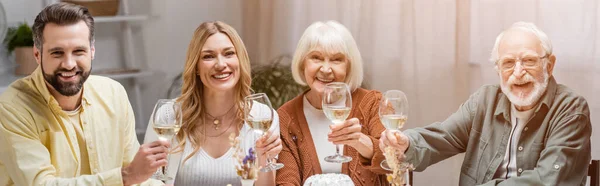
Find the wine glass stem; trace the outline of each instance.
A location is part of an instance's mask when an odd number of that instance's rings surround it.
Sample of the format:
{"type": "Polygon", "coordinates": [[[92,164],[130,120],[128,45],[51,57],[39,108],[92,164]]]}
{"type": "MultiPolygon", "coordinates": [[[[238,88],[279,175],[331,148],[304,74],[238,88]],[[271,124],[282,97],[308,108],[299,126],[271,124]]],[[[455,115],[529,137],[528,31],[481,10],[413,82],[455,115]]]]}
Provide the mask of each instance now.
{"type": "Polygon", "coordinates": [[[170,149],[171,148],[167,149],[167,155],[166,160],[167,158],[167,164],[165,166],[161,167],[161,172],[163,175],[167,175],[167,169],[169,164],[170,158],[170,149]]]}
{"type": "Polygon", "coordinates": [[[267,155],[266,164],[268,166],[272,164],[272,160],[269,155],[267,155]]]}
{"type": "Polygon", "coordinates": [[[406,184],[404,185],[408,186],[411,186],[410,183],[411,178],[410,173],[411,169],[410,171],[410,168],[408,168],[406,169],[404,175],[405,173],[405,182],[406,184]]]}
{"type": "Polygon", "coordinates": [[[341,156],[340,151],[340,146],[342,145],[336,145],[336,154],[337,156],[341,156]]]}
{"type": "Polygon", "coordinates": [[[273,158],[269,158],[268,161],[268,166],[272,166],[276,163],[274,163],[275,159],[273,158]]]}

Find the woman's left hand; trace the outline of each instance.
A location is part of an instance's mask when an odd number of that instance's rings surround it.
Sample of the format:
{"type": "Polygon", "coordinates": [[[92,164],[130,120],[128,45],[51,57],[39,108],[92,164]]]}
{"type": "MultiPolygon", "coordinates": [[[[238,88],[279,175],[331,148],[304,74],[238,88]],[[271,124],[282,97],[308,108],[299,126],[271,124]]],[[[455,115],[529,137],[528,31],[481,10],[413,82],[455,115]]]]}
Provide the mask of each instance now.
{"type": "Polygon", "coordinates": [[[270,131],[267,132],[267,133],[257,140],[256,145],[256,150],[260,158],[261,157],[270,157],[270,158],[274,157],[279,154],[282,149],[282,146],[280,137],[279,133],[274,133],[270,131]]]}

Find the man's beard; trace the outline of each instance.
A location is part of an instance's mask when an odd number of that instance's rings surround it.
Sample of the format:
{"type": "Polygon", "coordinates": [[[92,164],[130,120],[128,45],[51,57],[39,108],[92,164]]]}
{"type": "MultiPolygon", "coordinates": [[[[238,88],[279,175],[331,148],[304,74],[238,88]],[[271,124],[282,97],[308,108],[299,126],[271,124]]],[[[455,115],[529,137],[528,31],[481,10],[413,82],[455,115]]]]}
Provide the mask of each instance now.
{"type": "Polygon", "coordinates": [[[542,96],[544,94],[548,84],[549,79],[549,75],[547,71],[547,63],[543,62],[543,79],[541,80],[536,79],[527,72],[522,79],[518,80],[512,75],[510,76],[506,86],[501,80],[501,89],[503,93],[507,96],[511,103],[516,106],[523,107],[531,106],[537,103],[537,102],[542,96]],[[523,92],[518,95],[513,94],[511,91],[512,90],[511,85],[517,83],[522,84],[523,83],[532,82],[534,86],[533,90],[526,98],[523,92]]]}
{"type": "Polygon", "coordinates": [[[85,71],[77,65],[74,69],[70,70],[65,69],[60,67],[53,72],[53,74],[48,74],[42,69],[43,75],[45,80],[57,91],[62,95],[67,96],[73,96],[80,92],[82,88],[84,83],[90,75],[91,67],[89,71],[85,71]],[[59,74],[64,72],[73,72],[77,74],[74,76],[79,76],[79,80],[75,82],[64,82],[59,79],[59,74]]]}

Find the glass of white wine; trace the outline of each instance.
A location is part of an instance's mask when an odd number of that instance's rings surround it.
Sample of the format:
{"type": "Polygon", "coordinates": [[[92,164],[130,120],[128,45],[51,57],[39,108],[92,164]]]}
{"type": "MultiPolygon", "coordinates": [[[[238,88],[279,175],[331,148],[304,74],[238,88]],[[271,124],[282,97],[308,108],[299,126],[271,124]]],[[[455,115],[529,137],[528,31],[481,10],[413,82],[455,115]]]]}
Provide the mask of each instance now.
{"type": "MultiPolygon", "coordinates": [[[[324,88],[322,99],[322,108],[327,118],[332,121],[332,124],[338,124],[344,122],[348,117],[351,111],[352,105],[352,98],[351,93],[349,87],[345,83],[341,82],[333,82],[327,84],[324,88]]],[[[344,147],[341,145],[336,145],[336,153],[337,154],[325,157],[325,161],[333,163],[344,163],[349,162],[353,159],[351,157],[340,154],[340,148],[344,147]]]]}
{"type": "MultiPolygon", "coordinates": [[[[379,106],[379,114],[381,121],[387,130],[394,132],[394,133],[398,131],[403,127],[407,120],[408,110],[408,101],[406,95],[402,91],[398,90],[390,90],[385,92],[379,106]]],[[[396,158],[396,154],[391,147],[386,147],[385,151],[387,159],[394,162],[389,163],[395,163],[396,158]],[[394,156],[394,159],[390,158],[394,156]]],[[[388,164],[388,160],[384,160],[380,164],[382,168],[388,170],[392,170],[391,166],[388,164]]]]}
{"type": "MultiPolygon", "coordinates": [[[[171,141],[173,137],[177,134],[181,127],[182,123],[182,111],[180,103],[176,102],[175,100],[169,99],[160,99],[156,104],[153,111],[151,120],[152,122],[153,128],[157,135],[159,140],[164,141],[171,141]]],[[[167,166],[161,167],[153,176],[153,178],[164,181],[168,180],[172,180],[173,178],[167,175],[167,166]]],[[[167,156],[167,160],[169,159],[167,156]]]]}
{"type": "MultiPolygon", "coordinates": [[[[272,126],[273,122],[274,112],[271,105],[270,101],[268,97],[265,93],[257,93],[245,97],[244,102],[244,116],[246,121],[251,128],[260,135],[265,135],[271,128],[275,128],[277,126],[272,126]]],[[[262,172],[268,172],[277,170],[283,167],[284,165],[280,163],[275,163],[274,158],[267,157],[267,163],[264,167],[259,170],[262,172]]]]}

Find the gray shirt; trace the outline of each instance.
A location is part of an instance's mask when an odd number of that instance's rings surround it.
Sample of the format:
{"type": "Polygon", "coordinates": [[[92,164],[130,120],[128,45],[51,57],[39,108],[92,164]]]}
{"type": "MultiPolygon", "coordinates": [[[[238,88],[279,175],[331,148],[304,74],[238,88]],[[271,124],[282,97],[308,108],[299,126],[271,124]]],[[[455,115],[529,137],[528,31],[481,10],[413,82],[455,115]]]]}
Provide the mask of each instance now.
{"type": "Polygon", "coordinates": [[[517,171],[516,176],[508,178],[493,178],[505,158],[512,126],[510,116],[511,103],[503,93],[498,85],[483,86],[458,108],[459,109],[444,121],[432,124],[423,128],[417,128],[404,131],[410,140],[410,145],[406,152],[407,161],[413,164],[418,172],[429,166],[459,153],[466,153],[460,172],[459,185],[584,185],[586,181],[587,168],[591,158],[590,138],[591,134],[591,127],[589,107],[585,99],[573,92],[565,86],[557,84],[553,77],[551,77],[546,91],[539,103],[534,109],[534,113],[526,124],[517,141],[516,164],[517,171]]]}
{"type": "Polygon", "coordinates": [[[512,127],[511,132],[509,136],[509,141],[503,162],[501,164],[495,174],[494,178],[503,178],[507,179],[511,177],[516,177],[518,170],[516,162],[516,158],[518,150],[523,150],[523,146],[517,146],[519,143],[519,139],[523,130],[527,130],[526,125],[529,120],[533,114],[533,109],[525,111],[518,111],[513,104],[511,106],[511,121],[512,127]]]}

